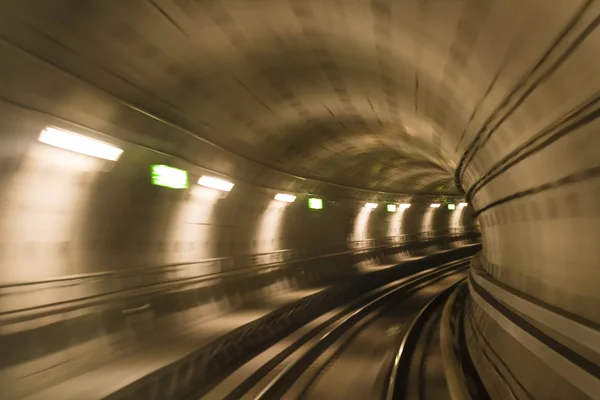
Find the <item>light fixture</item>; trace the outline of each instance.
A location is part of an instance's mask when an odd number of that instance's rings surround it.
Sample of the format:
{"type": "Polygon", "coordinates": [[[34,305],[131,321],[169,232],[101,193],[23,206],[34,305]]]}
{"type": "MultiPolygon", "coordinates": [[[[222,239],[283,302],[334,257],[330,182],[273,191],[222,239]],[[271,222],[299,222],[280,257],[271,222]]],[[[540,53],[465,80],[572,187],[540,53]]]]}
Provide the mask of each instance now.
{"type": "Polygon", "coordinates": [[[366,203],[364,206],[365,208],[370,209],[374,209],[378,207],[378,204],[376,203],[366,203]]]}
{"type": "Polygon", "coordinates": [[[438,208],[442,205],[438,203],[433,203],[429,205],[431,206],[429,207],[434,208],[438,208]]]}
{"type": "Polygon", "coordinates": [[[311,209],[322,209],[323,207],[323,200],[319,198],[309,198],[308,201],[308,207],[311,209]]]}
{"type": "Polygon", "coordinates": [[[459,204],[458,202],[458,207],[461,208],[465,207],[469,204],[465,202],[460,202],[459,204]]]}
{"type": "Polygon", "coordinates": [[[411,207],[411,204],[409,203],[401,203],[399,207],[401,208],[399,209],[407,209],[411,207]]]}
{"type": "Polygon", "coordinates": [[[288,194],[287,194],[280,193],[276,194],[274,198],[275,200],[284,202],[291,203],[295,201],[296,197],[296,196],[288,194]]]}
{"type": "Polygon", "coordinates": [[[387,211],[390,212],[396,212],[397,210],[397,206],[394,204],[387,204],[386,207],[387,211]]]}
{"type": "Polygon", "coordinates": [[[154,185],[172,188],[175,189],[184,189],[188,188],[188,175],[187,171],[165,165],[151,165],[151,183],[154,185]]]}
{"type": "Polygon", "coordinates": [[[94,157],[112,161],[117,161],[123,152],[123,150],[119,148],[89,137],[57,128],[51,127],[47,127],[41,131],[38,141],[43,143],[67,150],[94,157]]]}
{"type": "Polygon", "coordinates": [[[450,210],[454,210],[456,209],[456,205],[452,203],[450,203],[447,206],[449,211],[450,210]]]}
{"type": "Polygon", "coordinates": [[[202,176],[198,181],[199,185],[214,189],[228,192],[231,191],[234,185],[233,183],[220,179],[212,177],[206,176],[202,176]]]}

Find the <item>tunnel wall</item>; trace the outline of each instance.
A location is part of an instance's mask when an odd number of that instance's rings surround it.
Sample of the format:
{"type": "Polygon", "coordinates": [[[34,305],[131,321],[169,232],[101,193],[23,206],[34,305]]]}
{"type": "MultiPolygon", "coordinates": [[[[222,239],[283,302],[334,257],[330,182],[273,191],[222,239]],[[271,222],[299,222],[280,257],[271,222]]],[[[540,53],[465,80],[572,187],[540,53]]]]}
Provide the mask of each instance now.
{"type": "Polygon", "coordinates": [[[494,267],[494,276],[515,289],[529,294],[551,305],[595,322],[600,322],[599,300],[597,286],[597,262],[600,249],[596,246],[598,218],[598,149],[600,144],[597,98],[599,80],[596,66],[600,58],[597,48],[600,33],[595,22],[600,11],[597,3],[579,1],[561,4],[542,12],[548,23],[516,49],[511,59],[521,59],[523,67],[499,71],[499,77],[506,85],[494,85],[489,97],[485,98],[475,119],[481,122],[482,129],[469,129],[459,150],[466,150],[457,173],[478,214],[483,236],[485,262],[494,267]]]}
{"type": "Polygon", "coordinates": [[[203,170],[180,159],[123,142],[126,151],[117,163],[94,159],[37,142],[38,133],[48,125],[77,128],[31,111],[24,111],[5,104],[0,109],[0,123],[3,157],[2,182],[3,211],[0,220],[1,237],[0,244],[0,280],[5,282],[22,281],[171,264],[196,262],[207,259],[286,251],[307,251],[311,254],[326,254],[346,250],[348,241],[380,240],[396,236],[426,232],[438,236],[462,229],[473,229],[469,211],[448,211],[445,207],[430,209],[427,201],[416,199],[410,209],[386,212],[384,201],[373,211],[363,208],[365,201],[350,198],[324,197],[324,210],[312,210],[307,207],[307,194],[298,193],[298,199],[290,205],[273,200],[278,190],[240,183],[227,195],[195,184],[203,170]],[[189,170],[190,190],[174,190],[149,184],[151,164],[165,164],[189,170]]]}
{"type": "Polygon", "coordinates": [[[355,272],[353,265],[358,261],[349,253],[351,241],[358,241],[369,265],[383,260],[372,256],[369,249],[386,243],[384,239],[409,235],[416,241],[423,232],[439,237],[449,235],[449,211],[440,208],[436,224],[422,226],[422,213],[429,206],[417,202],[401,216],[406,219],[393,233],[388,226],[402,215],[385,212],[384,204],[363,216],[366,222],[359,238],[352,236],[365,203],[354,198],[325,203],[323,210],[308,210],[305,194],[288,206],[273,200],[274,190],[240,184],[223,199],[218,193],[198,187],[183,191],[153,186],[149,183],[149,164],[164,163],[190,170],[194,181],[194,167],[171,157],[132,146],[117,164],[95,163],[88,158],[36,143],[36,133],[46,125],[30,114],[23,118],[3,108],[1,122],[4,148],[21,148],[21,159],[11,152],[11,169],[5,170],[0,180],[7,183],[0,194],[3,200],[3,212],[1,217],[0,290],[0,348],[4,349],[0,370],[0,380],[7,389],[6,396],[19,397],[58,379],[67,379],[76,370],[85,371],[139,346],[177,336],[197,325],[248,303],[260,301],[291,290],[328,283],[355,272]],[[244,271],[241,275],[218,275],[233,269],[244,271]]]}
{"type": "Polygon", "coordinates": [[[469,326],[473,339],[473,354],[481,371],[485,371],[487,386],[494,398],[596,398],[599,390],[598,381],[600,298],[598,290],[598,273],[599,173],[600,124],[597,111],[599,81],[597,70],[600,54],[597,50],[600,36],[597,26],[600,9],[597,3],[583,1],[557,4],[542,10],[531,20],[536,29],[507,55],[506,64],[513,67],[499,69],[493,83],[473,114],[471,125],[462,133],[465,139],[457,149],[461,157],[457,175],[474,207],[482,233],[483,252],[477,261],[480,270],[475,276],[487,285],[472,291],[474,300],[469,310],[469,326]]]}
{"type": "MultiPolygon", "coordinates": [[[[0,111],[1,162],[3,210],[0,219],[0,281],[24,281],[49,277],[153,266],[284,250],[305,251],[321,254],[346,248],[347,241],[383,238],[426,231],[447,234],[450,216],[445,209],[436,210],[434,219],[424,224],[422,216],[431,200],[372,192],[303,179],[267,168],[198,138],[183,126],[142,112],[119,99],[18,49],[7,42],[1,42],[0,74],[14,77],[4,83],[0,111]],[[118,163],[105,162],[47,146],[35,140],[45,126],[56,126],[110,142],[126,150],[118,163]],[[190,172],[191,190],[170,190],[149,184],[149,165],[162,163],[186,169],[190,172]],[[236,182],[234,190],[224,199],[194,184],[202,174],[223,176],[236,182]],[[386,201],[412,201],[414,206],[402,213],[385,213],[386,201]],[[286,207],[271,200],[278,191],[296,193],[299,200],[286,207]],[[310,193],[325,199],[324,210],[308,210],[305,200],[310,193]],[[382,205],[366,218],[357,218],[365,201],[377,201],[382,205]]],[[[452,228],[470,227],[470,217],[452,228]]]]}
{"type": "MultiPolygon", "coordinates": [[[[7,349],[0,365],[0,381],[15,388],[15,396],[43,386],[47,380],[70,377],[75,369],[86,370],[135,347],[176,335],[233,309],[295,289],[326,284],[355,272],[354,266],[384,262],[381,249],[392,244],[447,237],[472,230],[473,219],[467,210],[451,212],[444,207],[434,210],[428,206],[433,199],[372,192],[302,179],[274,171],[202,142],[176,126],[157,120],[91,88],[52,68],[6,50],[7,43],[1,43],[0,68],[3,74],[12,74],[15,79],[6,83],[0,103],[0,278],[0,348],[7,349]],[[108,142],[125,149],[118,162],[99,160],[39,143],[36,138],[46,126],[55,126],[108,142]],[[176,190],[150,185],[151,164],[166,164],[189,171],[190,189],[176,190]],[[237,184],[227,195],[194,184],[204,174],[228,178],[237,184]],[[272,200],[276,192],[297,193],[297,201],[288,205],[272,200]],[[324,199],[323,210],[309,210],[306,199],[313,194],[324,199]],[[384,204],[411,201],[411,208],[389,214],[384,204]],[[371,212],[363,208],[366,201],[379,202],[379,207],[371,212]],[[162,132],[162,140],[151,139],[148,132],[162,132]]],[[[413,250],[396,248],[387,262],[397,262],[413,250]]],[[[466,237],[459,243],[467,243],[474,238],[466,237]]]]}
{"type": "MultiPolygon", "coordinates": [[[[0,348],[6,349],[0,365],[0,381],[16,390],[5,395],[18,397],[50,382],[72,376],[74,370],[87,370],[136,347],[177,335],[236,308],[296,289],[326,284],[355,272],[352,266],[367,259],[369,265],[384,260],[373,256],[370,249],[388,245],[392,238],[403,241],[448,237],[473,227],[467,210],[451,212],[446,208],[430,209],[427,199],[413,198],[410,209],[389,213],[383,200],[373,212],[364,208],[365,200],[328,193],[322,211],[307,208],[307,193],[299,193],[296,201],[289,205],[272,200],[278,190],[241,182],[227,195],[194,184],[206,170],[181,159],[123,141],[115,141],[126,150],[117,163],[94,159],[36,142],[40,131],[49,125],[75,130],[109,142],[114,138],[29,110],[25,110],[3,102],[0,106],[0,135],[2,143],[0,238],[0,348]],[[150,185],[150,165],[163,163],[190,171],[190,190],[176,190],[150,185]],[[352,256],[353,242],[362,250],[360,259],[352,256]]],[[[390,261],[402,260],[400,253],[390,261]]]]}

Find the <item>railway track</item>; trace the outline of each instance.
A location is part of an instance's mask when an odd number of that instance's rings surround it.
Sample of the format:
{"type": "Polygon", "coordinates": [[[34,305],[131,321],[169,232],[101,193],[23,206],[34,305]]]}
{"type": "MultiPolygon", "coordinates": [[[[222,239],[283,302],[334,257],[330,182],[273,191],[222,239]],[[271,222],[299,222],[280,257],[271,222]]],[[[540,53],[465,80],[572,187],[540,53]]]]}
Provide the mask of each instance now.
{"type": "Polygon", "coordinates": [[[409,377],[406,359],[415,356],[408,348],[416,345],[417,328],[427,326],[421,321],[446,298],[457,283],[461,281],[469,264],[469,257],[429,269],[383,286],[325,314],[298,329],[246,363],[197,399],[271,399],[354,398],[359,399],[382,398],[406,398],[399,388],[409,377]]]}

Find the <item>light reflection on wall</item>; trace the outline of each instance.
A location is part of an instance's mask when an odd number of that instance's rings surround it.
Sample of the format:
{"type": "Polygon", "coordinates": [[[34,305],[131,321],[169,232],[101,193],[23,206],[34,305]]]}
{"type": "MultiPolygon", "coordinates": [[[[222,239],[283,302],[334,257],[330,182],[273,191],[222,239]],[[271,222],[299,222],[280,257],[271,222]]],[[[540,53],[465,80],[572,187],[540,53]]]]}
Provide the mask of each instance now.
{"type": "Polygon", "coordinates": [[[424,214],[422,221],[421,227],[421,231],[424,232],[429,232],[433,230],[433,220],[435,213],[439,208],[436,208],[428,207],[424,214]]]}
{"type": "Polygon", "coordinates": [[[450,229],[453,230],[461,227],[462,225],[462,218],[465,208],[464,206],[459,206],[452,213],[451,211],[450,224],[450,229]]]}
{"type": "MultiPolygon", "coordinates": [[[[1,193],[2,209],[0,215],[0,281],[4,283],[18,281],[38,280],[81,273],[80,267],[83,256],[79,250],[82,246],[78,239],[85,223],[84,217],[95,175],[106,168],[106,161],[52,147],[37,142],[32,144],[19,167],[1,193]]],[[[37,304],[62,300],[62,290],[41,290],[34,296],[27,297],[21,296],[2,298],[2,307],[12,308],[12,301],[18,302],[19,309],[37,304]]],[[[75,285],[69,288],[69,295],[78,295],[89,294],[89,288],[75,285]]]]}
{"type": "Polygon", "coordinates": [[[276,250],[280,250],[279,238],[282,236],[281,232],[283,220],[286,208],[292,204],[279,201],[272,199],[269,203],[260,220],[256,237],[257,244],[256,253],[262,253],[271,252],[276,250]]]}
{"type": "Polygon", "coordinates": [[[177,203],[177,208],[174,212],[174,216],[170,219],[169,227],[165,238],[167,242],[178,243],[182,246],[178,251],[168,253],[168,259],[164,260],[167,263],[190,262],[210,258],[215,256],[213,248],[207,248],[204,244],[210,242],[212,227],[215,220],[215,207],[220,199],[227,196],[220,191],[194,185],[190,188],[189,193],[183,194],[188,197],[183,199],[177,203]]]}
{"type": "Polygon", "coordinates": [[[33,143],[26,158],[26,166],[32,170],[46,171],[47,175],[80,173],[89,172],[108,171],[114,166],[114,162],[101,159],[65,150],[36,142],[37,143],[33,143]]]}
{"type": "Polygon", "coordinates": [[[367,229],[369,220],[371,213],[375,210],[366,207],[362,207],[359,212],[356,216],[353,227],[351,240],[356,241],[368,239],[367,234],[367,229]]]}
{"type": "Polygon", "coordinates": [[[11,178],[11,183],[4,193],[2,216],[0,223],[0,265],[7,267],[0,268],[2,281],[37,279],[77,273],[73,268],[78,262],[72,258],[70,263],[65,261],[64,248],[75,248],[74,238],[78,237],[78,224],[83,223],[80,219],[90,193],[91,181],[81,179],[86,176],[92,178],[89,174],[104,169],[106,161],[52,147],[39,143],[33,143],[18,170],[11,178]],[[29,249],[24,249],[23,244],[28,244],[29,249]]]}
{"type": "Polygon", "coordinates": [[[402,207],[398,208],[396,212],[392,214],[388,228],[388,234],[386,235],[393,237],[402,235],[402,223],[404,214],[407,209],[402,207]]]}

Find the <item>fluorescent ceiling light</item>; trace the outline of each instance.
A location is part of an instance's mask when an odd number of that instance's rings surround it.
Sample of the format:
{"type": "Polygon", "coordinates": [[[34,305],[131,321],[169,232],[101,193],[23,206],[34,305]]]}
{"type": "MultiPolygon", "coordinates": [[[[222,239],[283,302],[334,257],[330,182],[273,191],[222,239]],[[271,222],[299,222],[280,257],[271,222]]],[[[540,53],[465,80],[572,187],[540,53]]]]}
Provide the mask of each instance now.
{"type": "Polygon", "coordinates": [[[308,207],[311,209],[322,209],[323,207],[323,200],[319,198],[309,198],[308,201],[308,207]]]}
{"type": "Polygon", "coordinates": [[[406,209],[410,208],[411,204],[409,203],[401,203],[400,205],[400,209],[406,209]]]}
{"type": "Polygon", "coordinates": [[[295,201],[296,197],[296,196],[288,194],[286,194],[278,193],[274,198],[275,200],[284,202],[291,203],[295,201]]]}
{"type": "Polygon", "coordinates": [[[465,207],[469,204],[465,202],[460,202],[459,204],[458,202],[458,207],[460,208],[465,207]]]}
{"type": "Polygon", "coordinates": [[[38,140],[43,143],[67,150],[94,157],[113,161],[117,161],[123,152],[123,150],[119,148],[89,137],[75,133],[52,127],[47,127],[41,132],[38,140]]]}
{"type": "Polygon", "coordinates": [[[394,204],[387,204],[386,208],[388,212],[396,212],[397,208],[398,207],[394,204]]]}
{"type": "Polygon", "coordinates": [[[202,176],[197,183],[203,186],[214,189],[228,192],[231,191],[234,185],[233,183],[220,179],[206,176],[202,176]]]}
{"type": "Polygon", "coordinates": [[[454,210],[456,209],[456,205],[451,203],[447,205],[448,209],[450,210],[454,210]]]}
{"type": "Polygon", "coordinates": [[[429,205],[431,206],[429,207],[434,208],[438,208],[442,205],[438,203],[433,203],[429,205]]]}
{"type": "Polygon", "coordinates": [[[189,187],[188,179],[188,175],[187,171],[164,165],[151,165],[151,183],[154,185],[172,188],[175,189],[185,189],[189,187]]]}
{"type": "Polygon", "coordinates": [[[364,207],[370,209],[374,209],[378,207],[378,204],[376,203],[366,203],[364,207]]]}

